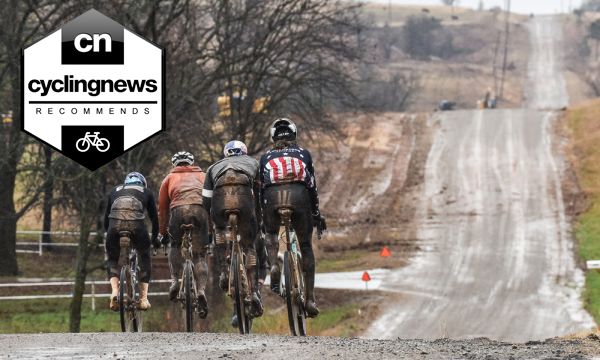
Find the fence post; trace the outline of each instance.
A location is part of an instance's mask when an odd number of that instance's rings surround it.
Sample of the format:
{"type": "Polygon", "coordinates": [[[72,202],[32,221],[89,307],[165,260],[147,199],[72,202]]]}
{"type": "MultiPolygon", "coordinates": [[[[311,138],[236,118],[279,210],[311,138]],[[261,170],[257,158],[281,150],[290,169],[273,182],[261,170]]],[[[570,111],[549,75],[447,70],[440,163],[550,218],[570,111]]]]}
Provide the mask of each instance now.
{"type": "Polygon", "coordinates": [[[39,243],[38,253],[40,257],[42,256],[43,252],[43,248],[42,244],[43,240],[43,232],[44,231],[40,232],[39,237],[38,239],[39,243]]]}
{"type": "Polygon", "coordinates": [[[93,279],[91,282],[91,297],[92,301],[91,303],[92,307],[92,311],[96,312],[94,311],[96,310],[95,301],[95,283],[93,279]]]}

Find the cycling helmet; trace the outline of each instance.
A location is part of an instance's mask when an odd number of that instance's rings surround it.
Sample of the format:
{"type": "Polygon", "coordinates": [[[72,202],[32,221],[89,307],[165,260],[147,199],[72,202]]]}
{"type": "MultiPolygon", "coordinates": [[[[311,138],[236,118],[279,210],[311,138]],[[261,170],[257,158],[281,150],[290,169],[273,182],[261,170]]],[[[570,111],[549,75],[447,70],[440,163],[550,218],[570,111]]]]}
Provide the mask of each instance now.
{"type": "Polygon", "coordinates": [[[138,172],[132,172],[128,174],[127,174],[125,178],[124,184],[127,185],[140,185],[146,188],[147,184],[145,177],[140,173],[138,172]]]}
{"type": "Polygon", "coordinates": [[[192,165],[194,162],[194,157],[191,153],[184,151],[180,151],[173,155],[171,159],[173,166],[188,165],[192,165]]]}
{"type": "Polygon", "coordinates": [[[279,118],[275,120],[271,127],[270,132],[271,139],[275,142],[280,140],[295,141],[297,134],[297,129],[295,124],[288,118],[279,118]]]}
{"type": "Polygon", "coordinates": [[[246,155],[247,153],[247,148],[245,144],[243,142],[235,140],[232,140],[226,144],[223,150],[223,153],[225,157],[235,156],[242,155],[246,155]]]}

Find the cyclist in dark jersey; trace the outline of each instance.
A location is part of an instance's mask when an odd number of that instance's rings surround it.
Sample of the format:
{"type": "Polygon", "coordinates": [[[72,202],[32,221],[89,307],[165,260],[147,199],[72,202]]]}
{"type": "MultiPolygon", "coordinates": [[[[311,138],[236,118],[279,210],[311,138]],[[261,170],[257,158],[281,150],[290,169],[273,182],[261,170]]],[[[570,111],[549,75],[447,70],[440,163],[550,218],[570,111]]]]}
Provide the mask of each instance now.
{"type": "Polygon", "coordinates": [[[158,219],[155,198],[152,192],[147,188],[147,184],[143,175],[133,171],[127,175],[123,185],[116,186],[110,193],[104,217],[104,226],[107,233],[106,246],[108,273],[112,290],[110,301],[110,309],[118,311],[117,297],[119,286],[119,273],[118,262],[120,254],[120,231],[130,231],[132,235],[132,243],[138,253],[140,261],[140,301],[136,306],[141,310],[148,310],[151,306],[147,297],[151,274],[150,239],[144,222],[146,210],[152,224],[152,243],[155,247],[159,247],[161,243],[157,240],[158,232],[158,219]]]}
{"type": "Polygon", "coordinates": [[[272,266],[271,271],[271,287],[275,292],[279,292],[280,269],[277,261],[278,247],[278,233],[281,221],[277,209],[282,206],[290,206],[293,210],[292,223],[299,240],[302,256],[302,268],[305,274],[307,297],[305,307],[308,317],[316,317],[319,312],[314,296],[315,262],[312,246],[313,223],[317,224],[321,229],[326,230],[325,221],[319,210],[319,200],[312,157],[309,151],[298,146],[296,142],[297,132],[296,126],[290,119],[280,118],[275,121],[271,128],[271,137],[274,143],[274,147],[261,157],[260,166],[261,192],[261,201],[264,225],[266,233],[266,244],[272,266]]]}
{"type": "Polygon", "coordinates": [[[225,145],[223,152],[225,157],[208,168],[203,191],[203,202],[206,209],[210,211],[211,217],[215,227],[215,251],[221,271],[219,285],[224,291],[228,291],[228,267],[226,259],[231,246],[227,237],[228,211],[237,211],[239,216],[238,231],[242,241],[241,245],[247,256],[246,262],[252,293],[251,298],[247,299],[251,304],[251,317],[258,317],[262,315],[263,311],[259,288],[260,283],[264,282],[265,271],[262,272],[262,279],[259,278],[259,269],[262,264],[265,268],[266,255],[263,247],[258,249],[260,254],[254,244],[257,240],[260,211],[258,200],[258,162],[253,158],[247,155],[247,147],[242,141],[231,141],[225,145]]]}

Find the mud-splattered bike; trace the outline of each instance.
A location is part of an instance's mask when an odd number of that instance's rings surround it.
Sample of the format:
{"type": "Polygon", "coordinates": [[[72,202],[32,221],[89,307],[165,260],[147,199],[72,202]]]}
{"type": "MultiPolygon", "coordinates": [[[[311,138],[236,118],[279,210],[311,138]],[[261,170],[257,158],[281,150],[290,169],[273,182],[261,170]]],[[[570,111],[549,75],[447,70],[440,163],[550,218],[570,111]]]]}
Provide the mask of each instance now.
{"type": "Polygon", "coordinates": [[[121,258],[121,262],[122,266],[120,274],[119,285],[119,292],[117,297],[117,301],[119,306],[120,322],[122,332],[142,332],[142,312],[137,307],[140,300],[140,289],[138,277],[139,269],[137,251],[131,245],[131,232],[127,231],[119,231],[120,238],[121,258]]]}

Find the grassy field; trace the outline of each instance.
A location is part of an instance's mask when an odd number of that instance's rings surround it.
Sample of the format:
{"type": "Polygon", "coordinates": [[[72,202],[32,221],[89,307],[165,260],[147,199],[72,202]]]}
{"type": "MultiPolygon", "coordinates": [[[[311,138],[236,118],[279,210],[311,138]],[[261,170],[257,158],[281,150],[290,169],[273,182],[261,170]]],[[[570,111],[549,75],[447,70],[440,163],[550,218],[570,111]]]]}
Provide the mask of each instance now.
{"type": "MultiPolygon", "coordinates": [[[[574,162],[580,184],[587,197],[587,210],[579,216],[576,228],[576,236],[578,240],[580,256],[585,260],[600,260],[600,121],[600,100],[595,100],[569,110],[568,115],[568,125],[572,133],[572,138],[574,162]]],[[[586,307],[596,321],[600,324],[600,270],[589,270],[586,275],[586,287],[584,298],[586,307]]]]}
{"type": "MultiPolygon", "coordinates": [[[[18,301],[2,301],[0,308],[0,333],[29,333],[52,332],[67,332],[69,328],[69,299],[46,299],[42,300],[18,301]]],[[[323,300],[325,305],[319,317],[308,321],[308,330],[310,335],[357,336],[365,329],[374,313],[376,307],[371,305],[364,297],[358,297],[353,302],[352,292],[345,292],[346,296],[336,306],[333,300],[323,300]]],[[[171,304],[165,297],[151,298],[153,308],[144,314],[144,331],[182,331],[183,315],[178,305],[171,304]]],[[[81,328],[81,332],[120,332],[118,313],[106,309],[107,299],[96,299],[96,311],[91,310],[91,299],[86,299],[83,304],[81,328]]],[[[267,295],[265,301],[266,311],[262,318],[254,320],[253,333],[289,334],[287,315],[282,300],[275,296],[267,295]]],[[[231,304],[228,298],[219,314],[212,313],[210,322],[198,321],[199,331],[218,332],[237,332],[230,324],[231,304]]],[[[322,297],[339,297],[340,292],[323,293],[322,297]]]]}

